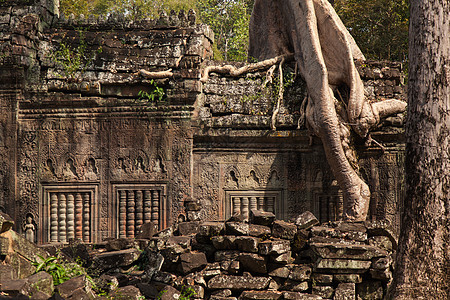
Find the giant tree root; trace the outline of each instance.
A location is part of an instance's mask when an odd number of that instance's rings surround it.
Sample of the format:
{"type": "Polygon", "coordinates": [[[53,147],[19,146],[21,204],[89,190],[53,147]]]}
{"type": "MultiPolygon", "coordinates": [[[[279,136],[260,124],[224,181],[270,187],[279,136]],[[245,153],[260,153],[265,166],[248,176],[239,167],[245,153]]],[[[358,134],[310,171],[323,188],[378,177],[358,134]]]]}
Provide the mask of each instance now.
{"type": "Polygon", "coordinates": [[[354,64],[354,59],[364,59],[363,55],[328,1],[324,0],[256,0],[251,19],[249,56],[260,60],[293,52],[299,70],[306,82],[309,99],[306,109],[306,118],[309,126],[321,138],[329,164],[343,192],[344,198],[344,216],[346,220],[361,221],[366,219],[369,207],[370,193],[368,186],[360,177],[350,161],[355,165],[356,159],[350,143],[351,127],[359,136],[366,137],[370,129],[379,123],[381,117],[404,111],[406,105],[403,101],[393,100],[371,104],[364,96],[363,84],[354,64]],[[346,85],[350,91],[345,100],[345,107],[340,106],[334,96],[336,86],[346,85]]]}

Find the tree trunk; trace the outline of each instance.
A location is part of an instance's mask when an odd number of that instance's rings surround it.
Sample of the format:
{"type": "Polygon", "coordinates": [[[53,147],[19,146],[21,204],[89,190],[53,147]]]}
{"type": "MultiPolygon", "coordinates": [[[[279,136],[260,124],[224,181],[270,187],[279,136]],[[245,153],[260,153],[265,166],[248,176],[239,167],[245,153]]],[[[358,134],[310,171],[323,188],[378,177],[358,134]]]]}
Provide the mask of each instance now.
{"type": "Polygon", "coordinates": [[[450,142],[450,0],[412,0],[411,4],[410,33],[410,57],[408,102],[408,113],[406,129],[406,170],[407,192],[402,219],[400,238],[393,283],[389,295],[388,299],[450,299],[450,142]]]}

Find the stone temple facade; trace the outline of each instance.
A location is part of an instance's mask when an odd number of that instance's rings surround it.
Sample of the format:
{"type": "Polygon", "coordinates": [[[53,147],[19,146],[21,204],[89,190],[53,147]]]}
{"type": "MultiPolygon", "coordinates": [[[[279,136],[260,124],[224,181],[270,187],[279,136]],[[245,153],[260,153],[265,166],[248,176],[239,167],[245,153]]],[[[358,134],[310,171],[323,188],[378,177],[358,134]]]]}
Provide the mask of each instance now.
{"type": "MultiPolygon", "coordinates": [[[[0,207],[15,219],[17,231],[30,234],[38,243],[63,242],[76,237],[88,242],[97,242],[107,237],[133,237],[143,222],[152,221],[162,229],[185,217],[184,202],[191,199],[197,200],[203,205],[198,218],[222,221],[237,211],[246,216],[251,209],[273,211],[279,219],[286,219],[310,209],[321,221],[338,220],[342,214],[342,195],[327,164],[320,140],[298,123],[300,106],[306,94],[302,79],[297,77],[287,89],[276,121],[277,129],[273,131],[270,126],[275,97],[276,83],[268,88],[262,88],[265,72],[249,74],[238,78],[212,75],[206,84],[199,81],[205,65],[216,64],[212,59],[213,32],[205,25],[197,24],[193,13],[163,14],[160,19],[131,22],[118,16],[78,19],[58,15],[59,0],[3,0],[0,6],[0,207]],[[136,73],[141,69],[152,71],[172,70],[173,77],[154,80],[145,79],[136,73]]],[[[403,164],[404,142],[401,115],[385,119],[383,126],[373,133],[373,137],[384,145],[384,150],[375,145],[364,147],[364,142],[356,140],[362,175],[371,188],[370,220],[386,219],[396,226],[404,192],[403,164]]],[[[405,99],[400,63],[367,62],[359,67],[366,89],[366,96],[376,101],[386,98],[405,99]]]]}

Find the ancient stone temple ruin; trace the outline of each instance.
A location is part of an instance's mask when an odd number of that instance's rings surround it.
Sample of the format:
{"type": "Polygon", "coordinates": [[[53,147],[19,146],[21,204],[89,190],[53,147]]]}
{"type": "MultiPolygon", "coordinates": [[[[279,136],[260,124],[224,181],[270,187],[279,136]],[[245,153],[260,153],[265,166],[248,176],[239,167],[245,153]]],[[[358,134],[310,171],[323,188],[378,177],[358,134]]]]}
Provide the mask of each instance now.
{"type": "MultiPolygon", "coordinates": [[[[276,119],[277,131],[270,127],[275,98],[273,94],[276,84],[263,89],[265,72],[252,73],[238,77],[212,75],[205,84],[199,80],[205,66],[218,63],[212,60],[213,33],[207,26],[196,23],[194,13],[163,14],[160,19],[131,22],[117,16],[78,19],[58,14],[58,0],[3,0],[0,6],[0,207],[14,218],[17,230],[39,243],[64,242],[76,237],[86,242],[98,242],[107,237],[133,237],[144,222],[152,221],[162,229],[185,218],[184,202],[192,198],[203,204],[198,218],[222,221],[238,211],[246,217],[252,209],[274,212],[278,219],[287,219],[309,209],[322,221],[337,220],[342,216],[342,195],[328,166],[320,140],[298,123],[300,106],[306,92],[301,78],[296,78],[286,90],[284,100],[276,119]],[[172,70],[173,77],[151,80],[139,75],[141,69],[152,71],[172,70]]],[[[384,148],[374,145],[365,148],[363,141],[356,140],[362,175],[372,190],[369,216],[372,220],[386,219],[396,226],[404,192],[403,167],[404,142],[401,116],[387,118],[382,127],[372,135],[384,148]]],[[[404,99],[403,81],[400,63],[367,62],[359,66],[367,97],[376,100],[387,98],[404,99]]]]}

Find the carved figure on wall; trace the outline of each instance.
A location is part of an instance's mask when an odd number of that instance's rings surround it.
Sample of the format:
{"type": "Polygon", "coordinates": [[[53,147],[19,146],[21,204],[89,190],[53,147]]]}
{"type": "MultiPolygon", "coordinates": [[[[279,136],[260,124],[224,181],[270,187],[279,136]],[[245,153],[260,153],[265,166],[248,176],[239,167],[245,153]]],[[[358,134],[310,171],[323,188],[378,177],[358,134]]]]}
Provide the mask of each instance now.
{"type": "Polygon", "coordinates": [[[69,158],[64,165],[63,170],[63,175],[64,179],[76,179],[78,178],[78,174],[75,166],[74,161],[72,158],[69,158]]]}
{"type": "Polygon", "coordinates": [[[95,160],[93,158],[89,158],[86,162],[85,164],[86,166],[86,171],[84,175],[84,177],[88,180],[93,180],[97,179],[98,170],[96,164],[95,160]]]}
{"type": "Polygon", "coordinates": [[[26,220],[24,225],[23,228],[25,234],[25,238],[29,241],[34,243],[35,241],[36,243],[36,228],[37,228],[35,224],[33,215],[30,213],[29,212],[26,216],[26,220]]]}

